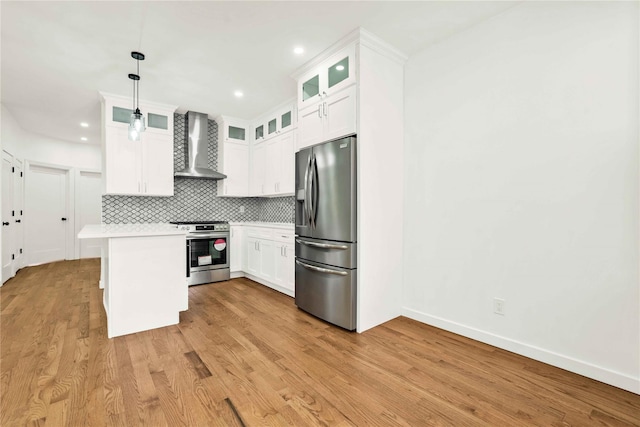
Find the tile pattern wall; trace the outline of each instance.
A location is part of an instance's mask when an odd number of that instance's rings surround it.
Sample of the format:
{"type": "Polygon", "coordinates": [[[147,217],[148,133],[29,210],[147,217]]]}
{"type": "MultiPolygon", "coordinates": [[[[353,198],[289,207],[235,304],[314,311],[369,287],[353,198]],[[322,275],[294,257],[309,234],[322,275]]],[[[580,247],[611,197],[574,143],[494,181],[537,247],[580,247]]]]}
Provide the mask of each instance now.
{"type": "MultiPolygon", "coordinates": [[[[147,223],[177,221],[198,221],[217,220],[242,221],[294,222],[294,197],[267,198],[234,198],[216,197],[218,181],[198,179],[176,178],[174,182],[174,196],[168,197],[123,196],[107,195],[102,196],[102,223],[147,223]],[[239,212],[243,205],[244,213],[239,212]]],[[[180,114],[174,114],[174,168],[179,171],[185,167],[185,147],[187,139],[187,130],[185,116],[180,114]]],[[[209,140],[208,159],[209,167],[215,169],[217,162],[217,122],[208,120],[208,136],[209,140]]]]}

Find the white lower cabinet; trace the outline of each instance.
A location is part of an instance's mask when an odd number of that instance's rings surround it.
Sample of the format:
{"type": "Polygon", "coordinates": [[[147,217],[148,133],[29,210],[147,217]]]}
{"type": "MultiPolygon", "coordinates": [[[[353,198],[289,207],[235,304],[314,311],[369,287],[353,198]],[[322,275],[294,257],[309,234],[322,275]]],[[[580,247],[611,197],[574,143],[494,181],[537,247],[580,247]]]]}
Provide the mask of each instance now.
{"type": "Polygon", "coordinates": [[[243,226],[230,226],[230,248],[229,252],[230,268],[230,273],[241,272],[243,269],[243,264],[244,254],[246,250],[243,244],[243,226]]]}
{"type": "MultiPolygon", "coordinates": [[[[290,296],[294,296],[294,247],[293,243],[294,237],[293,230],[288,230],[276,227],[272,228],[266,227],[245,227],[243,234],[244,244],[239,246],[245,248],[246,258],[243,268],[244,272],[252,279],[290,296]]],[[[233,258],[233,251],[231,257],[233,258]]]]}

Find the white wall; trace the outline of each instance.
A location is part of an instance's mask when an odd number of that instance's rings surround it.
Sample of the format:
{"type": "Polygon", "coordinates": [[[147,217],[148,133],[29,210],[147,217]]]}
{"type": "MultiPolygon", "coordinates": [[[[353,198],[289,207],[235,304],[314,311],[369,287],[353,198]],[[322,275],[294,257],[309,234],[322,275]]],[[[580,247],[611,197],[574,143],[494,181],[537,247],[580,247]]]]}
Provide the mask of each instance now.
{"type": "Polygon", "coordinates": [[[638,247],[639,224],[638,75],[638,3],[619,2],[532,2],[523,4],[412,56],[405,69],[404,315],[640,393],[640,307],[638,247]],[[493,313],[493,297],[506,299],[506,314],[502,316],[493,313]]]}
{"type": "Polygon", "coordinates": [[[0,104],[0,140],[2,148],[3,149],[17,158],[22,159],[22,155],[20,142],[23,138],[22,136],[24,132],[17,122],[12,114],[8,111],[4,105],[0,104]]]}

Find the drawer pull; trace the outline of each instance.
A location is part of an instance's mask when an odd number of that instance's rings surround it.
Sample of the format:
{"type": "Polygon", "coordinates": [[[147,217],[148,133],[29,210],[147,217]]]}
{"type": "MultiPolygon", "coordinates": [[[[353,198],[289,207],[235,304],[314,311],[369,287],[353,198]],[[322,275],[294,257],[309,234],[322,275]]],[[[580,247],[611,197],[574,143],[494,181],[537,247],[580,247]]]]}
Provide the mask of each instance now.
{"type": "Polygon", "coordinates": [[[308,242],[297,239],[296,238],[296,242],[297,242],[304,245],[326,249],[337,249],[344,250],[348,249],[348,246],[346,245],[326,244],[322,243],[308,242]]]}
{"type": "Polygon", "coordinates": [[[318,267],[301,262],[297,260],[296,259],[296,263],[302,266],[307,269],[323,273],[345,276],[348,274],[347,272],[330,269],[318,267]]]}

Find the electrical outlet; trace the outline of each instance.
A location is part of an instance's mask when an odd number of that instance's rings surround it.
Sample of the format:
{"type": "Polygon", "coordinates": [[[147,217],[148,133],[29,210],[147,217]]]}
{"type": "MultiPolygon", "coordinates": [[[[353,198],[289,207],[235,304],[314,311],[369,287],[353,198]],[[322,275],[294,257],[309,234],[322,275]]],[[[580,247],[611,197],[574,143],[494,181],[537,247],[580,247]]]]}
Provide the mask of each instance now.
{"type": "Polygon", "coordinates": [[[505,315],[505,308],[506,302],[504,299],[498,298],[494,298],[494,313],[497,314],[501,315],[505,315]]]}
{"type": "Polygon", "coordinates": [[[243,205],[242,204],[239,208],[239,213],[243,214],[244,212],[245,214],[245,206],[243,205]]]}

